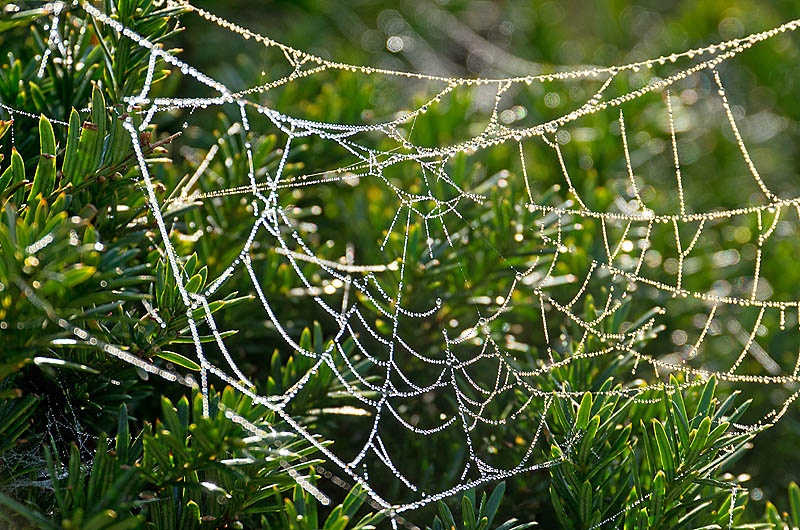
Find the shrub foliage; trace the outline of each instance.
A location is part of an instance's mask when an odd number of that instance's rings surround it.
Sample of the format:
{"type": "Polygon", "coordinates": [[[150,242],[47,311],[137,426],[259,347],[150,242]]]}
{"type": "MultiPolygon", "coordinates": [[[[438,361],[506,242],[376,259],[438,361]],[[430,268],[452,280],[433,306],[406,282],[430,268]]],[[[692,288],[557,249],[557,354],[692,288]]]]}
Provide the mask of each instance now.
{"type": "MultiPolygon", "coordinates": [[[[201,395],[189,386],[169,386],[107,353],[103,344],[124,346],[127,353],[191,375],[199,367],[191,358],[186,315],[154,234],[154,220],[137,183],[136,163],[123,124],[122,95],[136,93],[144,83],[148,60],[146,53],[77,9],[61,14],[62,37],[73,50],[73,62],[48,61],[44,77],[37,75],[47,40],[38,21],[48,9],[32,8],[6,14],[1,21],[0,103],[19,111],[0,123],[0,399],[0,520],[14,528],[126,529],[257,528],[305,530],[364,530],[387,524],[391,515],[370,505],[361,489],[338,479],[331,506],[322,506],[295,478],[331,488],[331,476],[316,449],[277,421],[271,412],[226,388],[211,391],[209,416],[203,416],[201,395]],[[256,439],[227,417],[230,410],[269,433],[256,439]],[[77,337],[75,328],[89,331],[92,340],[77,337]],[[156,307],[161,322],[152,317],[147,307],[156,307]]],[[[746,510],[747,490],[734,476],[737,462],[758,432],[732,428],[750,403],[717,387],[715,379],[693,387],[674,377],[646,402],[601,392],[618,387],[614,376],[629,366],[586,357],[557,375],[567,388],[586,388],[586,381],[607,381],[578,401],[554,397],[546,440],[558,465],[496,485],[492,491],[471,491],[411,517],[433,529],[521,530],[539,522],[569,529],[598,528],[797,528],[800,524],[800,491],[792,484],[785,514],[769,503],[764,516],[746,510]]],[[[175,220],[171,230],[193,293],[210,284],[227,258],[216,249],[232,248],[248,228],[246,211],[223,218],[192,205],[175,209],[165,200],[163,215],[175,220]],[[220,229],[197,241],[186,237],[191,223],[210,215],[220,229]]],[[[243,361],[264,375],[266,393],[280,393],[310,369],[308,358],[276,348],[267,368],[250,355],[278,342],[258,330],[261,323],[246,310],[250,299],[233,290],[210,303],[244,352],[243,361]]],[[[106,0],[104,10],[154,42],[165,42],[180,31],[181,8],[161,6],[151,0],[106,0]]],[[[300,423],[314,425],[321,407],[347,403],[341,382],[324,368],[315,373],[289,411],[300,423]]],[[[170,137],[151,127],[140,138],[162,197],[174,196],[182,178],[170,137]]],[[[332,99],[307,110],[331,121],[356,114],[370,87],[354,88],[353,101],[332,99]]],[[[267,256],[255,263],[272,291],[286,293],[289,272],[267,256]]],[[[255,155],[258,167],[276,167],[280,157],[274,136],[260,139],[255,155]]],[[[297,331],[300,345],[309,350],[323,351],[327,332],[320,324],[297,331]]],[[[424,456],[438,472],[444,472],[452,447],[424,456]]],[[[241,147],[231,142],[222,146],[238,166],[245,163],[241,147]]],[[[440,117],[442,129],[470,104],[465,100],[440,117]]],[[[286,303],[287,318],[310,311],[301,300],[286,303]]],[[[519,429],[535,433],[541,417],[533,413],[519,429]]],[[[155,89],[167,95],[173,89],[155,72],[155,89]]],[[[440,140],[442,132],[421,128],[416,134],[440,140]]],[[[564,328],[567,343],[581,340],[564,328]]],[[[498,219],[511,215],[498,203],[498,219]]],[[[229,125],[223,115],[216,126],[223,130],[229,125]]]]}

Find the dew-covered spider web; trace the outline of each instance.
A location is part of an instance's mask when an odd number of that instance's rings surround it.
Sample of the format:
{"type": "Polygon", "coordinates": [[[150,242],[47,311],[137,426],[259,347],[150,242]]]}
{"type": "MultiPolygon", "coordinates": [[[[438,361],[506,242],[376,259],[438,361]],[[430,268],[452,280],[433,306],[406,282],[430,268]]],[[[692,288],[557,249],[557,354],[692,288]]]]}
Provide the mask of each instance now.
{"type": "MultiPolygon", "coordinates": [[[[588,390],[649,400],[666,374],[683,372],[683,387],[700,385],[711,376],[751,390],[773,384],[786,390],[781,407],[739,429],[752,429],[779,421],[799,394],[798,292],[776,292],[782,268],[796,264],[800,215],[798,188],[762,169],[741,131],[747,110],[730,100],[725,81],[740,56],[772,39],[788,39],[800,24],[795,20],[750,36],[621,66],[588,68],[500,79],[455,78],[333,62],[271,40],[189,4],[178,3],[264,58],[285,65],[285,74],[253,86],[230,86],[202,72],[87,3],[81,8],[149,53],[147,80],[140,93],[129,95],[125,125],[138,159],[142,188],[159,229],[160,242],[189,317],[203,393],[216,381],[227,383],[273,411],[367,493],[377,505],[398,515],[480,484],[552,466],[549,444],[571,445],[575,436],[553,437],[546,421],[552,400],[578,397],[588,390]],[[280,393],[265,393],[263,384],[240,367],[209,306],[231,278],[244,276],[252,284],[253,307],[291,350],[310,359],[309,368],[280,393]],[[226,271],[201,292],[191,292],[170,228],[173,211],[197,202],[248,213],[251,227],[233,249],[219,249],[226,271]],[[188,133],[203,112],[224,113],[229,120],[217,135],[199,134],[185,152],[194,169],[170,198],[159,197],[142,150],[142,133],[155,122],[188,133]],[[280,101],[303,97],[303,84],[336,74],[356,80],[342,89],[359,92],[363,78],[396,84],[397,107],[373,116],[371,108],[335,123],[313,118],[321,112],[310,103],[283,110],[280,101]],[[315,374],[329,369],[352,402],[335,432],[314,432],[286,412],[315,374]],[[441,438],[461,440],[453,455],[458,471],[440,479],[436,491],[423,486],[426,470],[407,467],[415,451],[442,450],[441,438]],[[686,159],[696,162],[704,132],[713,129],[727,145],[712,145],[738,161],[734,174],[686,170],[686,159]],[[608,358],[622,387],[601,386],[606,376],[581,388],[567,388],[562,379],[579,359],[608,358]],[[514,98],[526,91],[550,103],[566,96],[580,104],[550,116],[521,112],[514,98]],[[188,80],[185,97],[158,97],[150,83],[162,66],[188,80]],[[310,349],[301,345],[298,331],[316,320],[332,333],[327,346],[310,349]],[[286,294],[314,302],[315,309],[304,322],[285,321],[286,294]],[[785,337],[786,351],[770,352],[760,342],[780,331],[785,337]],[[246,161],[243,171],[231,171],[230,143],[238,145],[246,161]],[[419,131],[424,121],[450,138],[443,146],[419,131]],[[713,182],[728,182],[712,205],[702,191],[713,182]],[[452,118],[467,93],[485,102],[452,118]],[[613,172],[619,186],[598,188],[598,176],[613,172]],[[609,151],[612,143],[617,161],[593,161],[590,154],[609,151]],[[373,477],[393,476],[397,487],[379,490],[373,477]],[[705,354],[710,343],[728,353],[722,358],[705,354]],[[730,282],[732,268],[748,271],[744,280],[730,282]],[[536,348],[519,340],[530,333],[541,338],[536,348]],[[514,430],[523,418],[536,430],[514,430]],[[514,165],[497,167],[512,152],[514,165]],[[316,434],[334,442],[323,446],[316,434]],[[665,322],[684,325],[663,330],[665,322]],[[428,94],[416,101],[406,94],[428,94]]],[[[178,376],[112,345],[102,345],[107,352],[174,381],[178,376]]],[[[781,133],[779,117],[752,128],[750,136],[781,133]]],[[[231,413],[232,418],[256,434],[264,431],[231,413]]],[[[54,31],[49,44],[56,54],[60,43],[54,31]]]]}

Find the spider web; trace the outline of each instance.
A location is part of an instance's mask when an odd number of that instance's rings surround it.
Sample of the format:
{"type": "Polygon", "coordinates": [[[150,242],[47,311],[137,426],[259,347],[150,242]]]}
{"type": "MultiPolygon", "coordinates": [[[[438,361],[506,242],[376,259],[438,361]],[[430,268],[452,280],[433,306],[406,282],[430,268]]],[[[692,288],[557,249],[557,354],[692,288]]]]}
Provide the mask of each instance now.
{"type": "MultiPolygon", "coordinates": [[[[332,62],[261,36],[188,3],[175,3],[243,39],[279,54],[289,73],[258,86],[234,89],[189,65],[87,3],[81,8],[151,54],[145,85],[139,94],[126,98],[131,115],[125,123],[138,161],[142,184],[189,319],[204,394],[217,378],[272,410],[362,488],[378,506],[397,515],[481,484],[558,464],[541,441],[552,399],[580,397],[586,390],[647,400],[665,373],[684,372],[688,388],[712,376],[737,384],[796,386],[800,360],[773,359],[758,343],[769,325],[796,323],[799,300],[791,293],[774,293],[765,272],[769,257],[792,243],[790,226],[800,214],[800,197],[772,189],[762,176],[740,132],[719,68],[754,45],[799,28],[796,20],[750,36],[630,64],[499,79],[455,78],[332,62]],[[261,394],[235,361],[212,315],[209,301],[233,275],[247,275],[268,323],[292,349],[314,362],[283,394],[261,394]],[[413,109],[375,123],[328,123],[289,114],[260,102],[258,97],[331,72],[400,80],[431,95],[413,109]],[[201,293],[191,293],[163,210],[206,200],[218,206],[237,195],[252,214],[252,228],[222,275],[201,293]],[[710,104],[726,126],[750,183],[749,200],[734,190],[717,205],[694,205],[692,198],[703,182],[682,170],[679,138],[692,122],[688,105],[671,91],[698,77],[715,88],[710,104]],[[237,120],[211,143],[176,197],[160,202],[140,144],[140,134],[160,116],[189,118],[207,108],[225,110],[237,120]],[[307,426],[301,425],[286,411],[315,373],[329,369],[356,404],[342,421],[351,438],[358,436],[358,451],[323,445],[307,426]],[[606,120],[617,138],[627,184],[613,197],[594,197],[583,161],[569,141],[584,134],[594,118],[606,120]],[[412,140],[415,122],[467,89],[490,95],[488,110],[478,129],[460,123],[453,142],[443,146],[412,140]],[[392,456],[435,446],[438,434],[457,430],[465,455],[458,473],[437,492],[419,486],[425,470],[397,468],[392,456]],[[509,100],[517,89],[559,85],[580,88],[584,101],[568,113],[520,127],[508,126],[509,100]],[[605,357],[631,364],[631,378],[618,391],[595,384],[573,391],[554,378],[580,358],[605,357]],[[259,273],[254,254],[278,259],[293,280],[292,294],[313,299],[319,311],[304,323],[284,323],[277,295],[259,273]],[[629,104],[650,101],[665,125],[666,137],[643,162],[642,148],[632,148],[629,104]],[[151,84],[159,61],[211,91],[208,97],[152,97],[151,84]],[[519,165],[473,179],[463,169],[496,148],[518,152],[519,165]],[[240,141],[248,163],[246,174],[219,176],[211,168],[228,138],[240,141]],[[321,315],[337,332],[320,352],[300,345],[295,331],[321,315]],[[652,341],[661,329],[661,315],[695,313],[694,328],[670,330],[678,350],[664,356],[665,343],[652,341]],[[484,443],[494,431],[530,417],[538,418],[538,429],[510,443],[484,443]],[[304,151],[334,153],[340,164],[303,174],[293,157],[304,151]],[[731,287],[721,275],[700,279],[697,270],[718,269],[748,261],[750,281],[731,287]],[[273,171],[260,166],[259,141],[273,131],[283,145],[273,171]],[[728,334],[738,343],[728,359],[703,359],[705,343],[728,334]],[[562,182],[544,189],[525,161],[548,159],[562,182]],[[722,235],[752,228],[756,242],[745,251],[735,238],[730,248],[719,248],[722,235]],[[374,490],[370,475],[389,471],[406,490],[374,490]],[[674,209],[664,212],[648,208],[644,191],[668,194],[674,209]],[[544,349],[528,348],[514,337],[533,326],[543,338],[544,349]],[[574,243],[584,231],[586,244],[600,247],[599,257],[581,255],[574,243]],[[493,266],[481,271],[470,259],[476,251],[493,266]],[[464,286],[456,295],[441,288],[447,278],[464,286]],[[200,327],[207,327],[215,339],[211,348],[201,341],[200,327]],[[369,186],[368,202],[356,203],[358,189],[369,186]],[[324,223],[340,240],[319,237],[324,223]],[[208,360],[212,349],[225,360],[219,366],[208,360]],[[386,211],[391,213],[388,226],[374,226],[386,211]],[[565,330],[575,335],[577,347],[570,346],[565,330]],[[652,185],[639,169],[653,170],[652,185]],[[631,78],[646,79],[635,88],[631,78]],[[202,308],[203,319],[191,316],[202,308]]],[[[169,379],[193,383],[109,345],[100,344],[107,352],[169,379]]],[[[781,405],[745,431],[778,421],[799,394],[794,390],[781,405]]],[[[257,435],[264,431],[230,412],[230,417],[257,435]]],[[[52,31],[50,48],[59,47],[58,31],[52,31]]],[[[548,442],[570,446],[573,436],[548,442]]],[[[86,332],[60,321],[78,335],[86,332]]],[[[305,481],[319,499],[327,498],[305,481]]]]}

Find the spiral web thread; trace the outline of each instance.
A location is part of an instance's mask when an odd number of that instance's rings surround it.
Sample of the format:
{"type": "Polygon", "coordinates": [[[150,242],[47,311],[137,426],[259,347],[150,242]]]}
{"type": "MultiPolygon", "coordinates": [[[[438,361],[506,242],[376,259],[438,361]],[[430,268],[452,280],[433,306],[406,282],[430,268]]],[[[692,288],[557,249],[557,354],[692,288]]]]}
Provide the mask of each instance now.
{"type": "MultiPolygon", "coordinates": [[[[765,297],[761,270],[768,243],[791,214],[800,216],[800,197],[780,197],[763,179],[743,139],[717,67],[754,45],[798,28],[800,19],[746,37],[630,64],[499,79],[452,78],[332,62],[261,36],[185,2],[174,2],[228,31],[282,53],[293,70],[288,76],[237,92],[184,62],[87,3],[80,4],[87,13],[150,52],[146,82],[140,93],[126,99],[130,113],[142,108],[143,119],[138,129],[130,117],[125,122],[139,165],[142,184],[187,314],[198,361],[206,414],[209,379],[216,377],[269,409],[328,458],[330,462],[362,487],[375,506],[388,511],[396,528],[398,515],[478,485],[559,464],[559,460],[535,459],[536,448],[552,399],[578,397],[583,391],[544,391],[530,382],[583,357],[630,355],[634,374],[641,364],[650,366],[657,378],[661,372],[684,372],[688,379],[681,387],[699,385],[712,376],[734,383],[780,384],[790,389],[800,381],[800,358],[786,371],[757,344],[766,314],[777,313],[782,331],[787,326],[787,313],[797,314],[800,300],[765,297]],[[413,349],[401,323],[424,321],[439,312],[445,302],[439,297],[420,312],[403,307],[409,238],[414,224],[424,227],[430,261],[451,252],[464,236],[447,225],[459,222],[478,239],[483,238],[461,212],[462,204],[481,205],[491,198],[462,186],[448,175],[446,163],[460,153],[472,154],[499,145],[517,143],[526,203],[515,207],[541,217],[518,241],[533,234],[551,255],[539,254],[520,267],[483,240],[514,276],[506,291],[494,299],[494,310],[475,308],[474,321],[462,325],[455,339],[443,328],[440,355],[433,357],[413,349]],[[248,184],[204,192],[192,190],[220,149],[213,144],[176,201],[193,202],[236,194],[252,194],[253,226],[238,256],[201,295],[186,290],[186,276],[172,243],[138,137],[160,111],[235,106],[241,119],[224,134],[241,135],[249,161],[248,184]],[[710,77],[745,166],[763,199],[760,205],[693,213],[685,191],[670,87],[698,74],[710,77]],[[381,182],[400,203],[378,251],[388,253],[392,234],[400,234],[399,258],[375,265],[355,264],[353,248],[343,260],[329,260],[314,250],[278,198],[282,191],[333,183],[355,183],[367,178],[381,182]],[[393,120],[373,125],[322,123],[287,115],[247,98],[323,72],[340,70],[367,76],[393,76],[440,85],[429,101],[393,120]],[[232,275],[246,273],[272,325],[292,349],[315,360],[312,368],[282,395],[261,395],[233,360],[217,327],[208,301],[232,275]],[[592,210],[578,191],[558,136],[581,118],[604,112],[615,112],[631,195],[607,210],[592,210]],[[343,459],[290,416],[285,409],[318,369],[327,366],[356,400],[369,411],[369,430],[361,450],[350,460],[343,459]],[[307,293],[338,326],[338,331],[323,353],[306,350],[288,333],[263,289],[249,255],[260,231],[275,239],[274,249],[289,265],[307,293]],[[647,208],[635,177],[623,105],[656,92],[663,92],[678,212],[661,214],[647,208]],[[686,288],[687,266],[710,226],[755,217],[758,230],[749,294],[736,296],[686,288]],[[468,458],[458,482],[442,491],[426,495],[394,463],[379,429],[386,417],[416,436],[431,436],[446,429],[461,429],[468,458]],[[663,307],[654,308],[635,331],[605,332],[602,328],[627,300],[647,290],[703,304],[707,311],[697,339],[686,347],[683,357],[665,359],[636,348],[644,336],[655,329],[663,307]],[[445,146],[427,147],[413,144],[400,130],[459,88],[484,85],[494,91],[494,106],[486,127],[471,139],[445,146]],[[596,80],[603,85],[578,108],[558,118],[526,128],[507,128],[499,117],[503,97],[513,86],[567,80],[596,80]],[[492,332],[522,293],[538,301],[547,356],[534,371],[518,369],[512,340],[503,345],[492,332]],[[538,424],[521,459],[511,468],[494,467],[474,445],[472,435],[477,427],[503,425],[528,412],[534,398],[542,401],[538,424]],[[737,307],[758,311],[752,328],[736,332],[743,347],[724,371],[690,365],[708,336],[716,334],[715,315],[737,307]],[[606,260],[593,260],[584,277],[555,277],[556,263],[573,252],[562,241],[564,223],[572,218],[600,224],[606,260]],[[312,137],[343,148],[356,162],[331,171],[300,177],[283,175],[293,144],[312,137]],[[568,197],[558,205],[537,202],[525,161],[527,144],[539,141],[552,151],[568,197]],[[286,138],[277,172],[258,182],[253,162],[251,122],[257,117],[281,131],[286,138]],[[450,392],[458,409],[434,428],[417,428],[392,402],[419,399],[430,392],[450,392]],[[219,94],[208,98],[151,98],[149,92],[158,60],[178,70],[219,94]],[[645,274],[652,234],[662,227],[675,233],[673,284],[645,274]],[[373,456],[418,498],[403,504],[390,502],[371,487],[365,457],[373,456]],[[694,64],[629,92],[606,98],[606,91],[618,76],[697,58],[694,64]],[[597,278],[611,278],[608,295],[598,315],[589,322],[572,310],[597,278]],[[562,360],[553,359],[559,337],[549,335],[555,319],[577,325],[583,334],[577,350],[562,360]],[[389,167],[415,163],[428,194],[408,192],[383,174],[389,167]],[[433,383],[417,384],[402,371],[400,351],[440,372],[433,383]],[[380,377],[364,378],[351,362],[342,344],[349,338],[380,377]],[[217,366],[207,360],[198,328],[207,325],[228,367],[217,366]],[[488,411],[516,390],[529,397],[521,406],[493,418],[488,411]],[[372,149],[359,140],[372,132],[396,142],[393,150],[372,149]],[[488,360],[494,364],[493,386],[484,386],[470,370],[488,360]],[[552,297],[549,287],[570,282],[578,287],[567,301],[552,297]],[[391,332],[382,332],[370,323],[366,303],[390,323],[391,332]],[[384,348],[384,358],[359,340],[356,324],[384,348]],[[751,354],[768,374],[741,373],[741,364],[751,354]],[[324,284],[303,272],[309,263],[333,281],[324,284]],[[445,198],[432,194],[429,179],[446,184],[449,192],[445,198]],[[343,298],[340,309],[331,302],[334,292],[343,298]],[[202,307],[205,317],[197,321],[191,314],[202,307]],[[336,362],[338,357],[348,367],[344,372],[336,362]]],[[[170,380],[193,386],[193,379],[162,369],[59,319],[60,326],[125,361],[170,380]]],[[[777,408],[753,425],[735,425],[740,430],[756,429],[780,420],[799,394],[797,389],[777,408]]],[[[647,393],[662,386],[644,383],[601,392],[648,400],[647,393]]],[[[229,410],[227,415],[255,435],[266,433],[229,410]]],[[[323,502],[325,495],[300,475],[294,479],[323,502]]],[[[54,28],[47,43],[53,51],[63,47],[54,28]]],[[[53,312],[29,287],[21,286],[34,302],[53,312]]],[[[575,436],[559,441],[569,447],[575,436]]]]}

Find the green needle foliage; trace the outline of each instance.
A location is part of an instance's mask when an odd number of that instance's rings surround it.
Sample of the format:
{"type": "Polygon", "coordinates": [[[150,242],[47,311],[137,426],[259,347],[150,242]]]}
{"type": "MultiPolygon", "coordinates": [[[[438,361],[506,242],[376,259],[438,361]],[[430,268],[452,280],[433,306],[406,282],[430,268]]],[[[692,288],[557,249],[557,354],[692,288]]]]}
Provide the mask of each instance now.
{"type": "Polygon", "coordinates": [[[463,520],[463,526],[457,523],[450,508],[441,500],[438,504],[438,514],[434,518],[432,526],[426,529],[431,530],[459,529],[468,530],[485,530],[493,527],[499,530],[523,530],[535,526],[536,522],[520,523],[514,518],[509,519],[500,525],[494,526],[493,522],[498,514],[498,510],[504,495],[505,483],[501,482],[492,492],[488,499],[485,492],[481,496],[480,504],[476,504],[475,490],[469,490],[461,497],[461,513],[463,520]]]}
{"type": "MultiPolygon", "coordinates": [[[[746,399],[711,378],[702,385],[678,372],[648,394],[626,398],[632,355],[576,358],[535,381],[541,390],[553,393],[544,408],[529,407],[514,426],[501,424],[480,440],[484,447],[514,448],[537,431],[555,465],[479,490],[471,489],[408,515],[409,522],[371,502],[362,487],[338,477],[322,452],[264,407],[230,387],[210,391],[207,416],[195,380],[200,372],[187,315],[144,194],[125,119],[123,96],[138,93],[144,85],[150,59],[146,51],[79,9],[64,9],[58,28],[73,60],[48,60],[40,77],[41,58],[49,46],[44,24],[51,19],[52,6],[0,2],[0,104],[0,316],[0,523],[3,527],[87,530],[180,529],[364,530],[388,527],[391,516],[401,527],[437,530],[521,530],[537,525],[569,529],[790,528],[800,527],[800,489],[791,482],[786,501],[748,508],[749,491],[741,472],[749,450],[764,429],[743,429],[736,424],[750,406],[766,408],[764,395],[746,399]],[[107,345],[181,376],[178,383],[169,384],[124,361],[107,345]],[[332,497],[326,505],[311,493],[317,486],[332,497]],[[249,422],[250,430],[231,420],[231,412],[249,422]],[[564,398],[574,390],[583,392],[581,399],[564,398]]],[[[205,202],[176,202],[191,174],[183,159],[193,156],[172,148],[176,139],[152,126],[139,135],[144,157],[151,171],[188,293],[201,293],[218,279],[252,226],[252,213],[236,195],[205,202]]],[[[262,395],[282,395],[310,371],[315,360],[290,350],[252,309],[248,278],[234,279],[208,303],[227,345],[262,395]]],[[[515,259],[548,254],[542,247],[517,256],[511,226],[532,226],[533,214],[513,208],[505,195],[526,193],[518,182],[505,183],[518,151],[501,147],[477,163],[463,154],[453,159],[453,179],[476,183],[472,192],[495,194],[489,217],[465,204],[459,212],[494,249],[515,259]]],[[[309,119],[348,123],[372,119],[361,112],[392,100],[401,89],[369,80],[360,84],[344,73],[305,90],[289,84],[278,98],[298,104],[309,119]]],[[[277,254],[255,249],[252,259],[266,296],[278,300],[288,330],[304,350],[323,353],[334,338],[307,298],[294,296],[295,274],[277,254]]],[[[361,358],[341,381],[330,367],[321,364],[286,410],[300,425],[329,432],[348,431],[323,410],[360,406],[347,389],[369,360],[361,358]]],[[[184,7],[148,0],[107,0],[96,3],[109,15],[156,43],[185,42],[186,53],[195,53],[194,35],[181,35],[184,7]]],[[[399,451],[394,465],[424,464],[423,486],[435,492],[439,480],[456,476],[465,457],[463,443],[455,437],[431,449],[413,443],[399,451]]],[[[445,108],[432,109],[413,131],[417,142],[431,145],[451,143],[463,117],[475,112],[477,95],[457,94],[445,108]]],[[[208,173],[231,183],[249,170],[242,139],[225,134],[233,120],[222,112],[206,125],[209,130],[184,134],[219,139],[220,159],[211,163],[208,173]]],[[[394,212],[360,189],[356,195],[325,198],[330,208],[374,226],[388,226],[394,212]]],[[[422,269],[407,271],[408,282],[427,300],[440,288],[454,308],[470,305],[463,286],[422,269]]],[[[582,249],[573,259],[588,261],[601,249],[598,235],[552,219],[540,225],[542,234],[564,233],[564,243],[582,249]]],[[[658,307],[631,324],[625,306],[605,325],[607,334],[642,330],[631,347],[664,340],[659,329],[646,326],[658,307]]],[[[490,257],[465,245],[458,256],[481,282],[475,290],[508,281],[490,257]]],[[[261,177],[278,169],[283,153],[275,134],[254,138],[253,163],[261,177]]],[[[555,363],[596,346],[582,341],[582,329],[567,321],[559,327],[561,342],[551,353],[555,363]]],[[[602,177],[603,164],[617,164],[597,154],[597,170],[587,171],[586,189],[598,204],[610,203],[615,193],[602,177]]],[[[304,170],[303,152],[337,166],[338,158],[311,141],[294,149],[283,169],[289,175],[304,170]]],[[[169,96],[179,89],[165,64],[157,63],[152,94],[169,96]]],[[[412,232],[407,247],[415,262],[426,264],[425,234],[412,232]]],[[[233,74],[258,84],[260,65],[244,57],[233,74]]],[[[552,182],[543,176],[539,204],[561,206],[552,182]]],[[[518,360],[531,366],[545,346],[531,337],[518,360]]],[[[539,306],[518,307],[515,326],[539,321],[539,306]]],[[[587,293],[582,315],[590,322],[601,312],[587,293]]],[[[311,222],[316,214],[299,198],[296,217],[311,222]]],[[[288,15],[317,8],[281,4],[275,8],[288,15]]],[[[431,347],[430,330],[422,329],[419,350],[431,347]]],[[[319,229],[332,238],[347,227],[334,225],[319,229]]],[[[355,438],[344,436],[335,444],[357,450],[355,438]]],[[[208,46],[209,64],[225,46],[208,46]]],[[[201,330],[200,342],[216,341],[210,330],[201,330]]],[[[351,339],[341,347],[348,357],[357,347],[351,339]]],[[[796,271],[785,271],[787,283],[796,281],[796,271]]],[[[306,38],[318,38],[310,20],[306,38]]],[[[611,126],[598,117],[600,134],[611,126]]],[[[457,308],[446,319],[464,318],[457,308]]],[[[433,414],[420,404],[419,415],[433,414]]]]}
{"type": "MultiPolygon", "coordinates": [[[[746,501],[737,485],[719,480],[721,473],[740,457],[755,432],[731,433],[731,425],[747,410],[747,401],[733,411],[734,399],[728,399],[717,408],[713,405],[716,380],[711,378],[699,394],[684,394],[673,377],[671,396],[665,386],[662,392],[658,417],[650,417],[632,400],[601,398],[593,402],[590,394],[585,395],[575,413],[556,403],[558,427],[575,433],[576,441],[571,447],[563,464],[552,468],[551,500],[563,528],[590,528],[612,519],[623,528],[676,528],[726,527],[730,521],[738,523],[746,501]],[[691,416],[687,413],[685,402],[697,402],[697,408],[691,416]],[[618,515],[624,512],[620,525],[618,515]]],[[[553,445],[553,458],[564,456],[561,448],[553,445]]]]}

